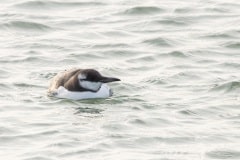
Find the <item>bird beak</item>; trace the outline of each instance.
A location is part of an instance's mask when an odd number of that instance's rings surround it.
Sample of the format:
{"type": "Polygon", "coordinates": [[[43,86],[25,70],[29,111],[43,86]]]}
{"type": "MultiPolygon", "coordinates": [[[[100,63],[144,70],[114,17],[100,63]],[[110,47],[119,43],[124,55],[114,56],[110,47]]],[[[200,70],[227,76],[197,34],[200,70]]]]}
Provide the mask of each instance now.
{"type": "Polygon", "coordinates": [[[105,83],[107,83],[117,81],[122,81],[120,79],[111,77],[102,77],[102,80],[101,78],[100,82],[105,83]]]}

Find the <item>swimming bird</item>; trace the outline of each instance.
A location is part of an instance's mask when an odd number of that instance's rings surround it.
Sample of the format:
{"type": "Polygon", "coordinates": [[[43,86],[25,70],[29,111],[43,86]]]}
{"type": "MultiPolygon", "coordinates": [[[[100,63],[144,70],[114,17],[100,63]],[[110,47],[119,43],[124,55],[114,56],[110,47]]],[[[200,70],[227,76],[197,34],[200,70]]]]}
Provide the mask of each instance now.
{"type": "Polygon", "coordinates": [[[72,69],[70,70],[66,70],[57,74],[54,78],[53,78],[48,90],[48,95],[50,96],[54,96],[60,98],[64,98],[76,100],[84,99],[99,98],[106,98],[111,96],[112,94],[112,90],[105,84],[116,81],[121,81],[118,78],[102,76],[99,72],[93,69],[72,69]]]}

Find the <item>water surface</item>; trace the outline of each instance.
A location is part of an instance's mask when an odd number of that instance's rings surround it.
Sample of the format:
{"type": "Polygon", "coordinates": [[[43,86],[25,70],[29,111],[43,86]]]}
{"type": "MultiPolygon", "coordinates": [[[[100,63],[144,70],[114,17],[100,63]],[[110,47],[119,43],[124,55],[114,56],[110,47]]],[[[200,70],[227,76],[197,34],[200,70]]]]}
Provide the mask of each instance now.
{"type": "Polygon", "coordinates": [[[1,33],[0,44],[0,100],[1,104],[0,111],[0,159],[34,160],[83,159],[94,160],[98,159],[111,160],[115,159],[128,160],[209,160],[222,159],[235,160],[240,159],[240,112],[239,108],[240,102],[240,40],[240,2],[236,0],[220,1],[215,0],[181,1],[174,0],[166,1],[148,0],[150,1],[124,0],[117,1],[109,0],[102,1],[98,0],[89,1],[73,0],[68,1],[58,0],[1,0],[0,5],[0,29],[1,33]],[[112,83],[111,86],[115,93],[113,97],[106,99],[75,101],[51,98],[46,93],[50,79],[58,72],[72,67],[87,68],[94,68],[106,75],[119,77],[122,81],[118,83],[112,83]]]}

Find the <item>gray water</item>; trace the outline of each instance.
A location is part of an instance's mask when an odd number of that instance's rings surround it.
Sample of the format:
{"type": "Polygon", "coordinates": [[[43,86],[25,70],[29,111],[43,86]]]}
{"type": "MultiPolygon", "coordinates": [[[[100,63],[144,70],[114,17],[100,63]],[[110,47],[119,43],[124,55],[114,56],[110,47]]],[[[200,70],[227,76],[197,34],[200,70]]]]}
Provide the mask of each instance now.
{"type": "Polygon", "coordinates": [[[214,160],[219,159],[240,160],[240,19],[240,0],[197,0],[187,1],[171,0],[165,1],[149,0],[145,1],[129,0],[82,1],[78,0],[0,0],[0,105],[0,159],[5,160],[99,160],[214,160]],[[48,97],[46,92],[51,78],[60,71],[75,67],[96,69],[103,74],[120,78],[123,81],[110,84],[115,93],[111,98],[90,100],[76,101],[52,98],[48,97]]]}

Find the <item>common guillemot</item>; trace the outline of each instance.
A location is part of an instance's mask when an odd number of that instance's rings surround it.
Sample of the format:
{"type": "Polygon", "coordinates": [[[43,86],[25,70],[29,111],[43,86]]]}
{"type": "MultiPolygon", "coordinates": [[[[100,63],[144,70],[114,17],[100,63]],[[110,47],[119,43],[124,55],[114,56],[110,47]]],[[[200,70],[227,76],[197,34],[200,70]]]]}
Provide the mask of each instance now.
{"type": "Polygon", "coordinates": [[[103,76],[97,71],[93,69],[72,69],[70,70],[66,70],[57,74],[54,78],[53,78],[48,90],[48,95],[50,96],[54,96],[60,98],[64,98],[76,100],[86,99],[97,98],[106,98],[111,96],[112,95],[112,91],[111,90],[105,83],[113,82],[116,81],[120,81],[120,79],[111,77],[107,77],[103,76]]]}

